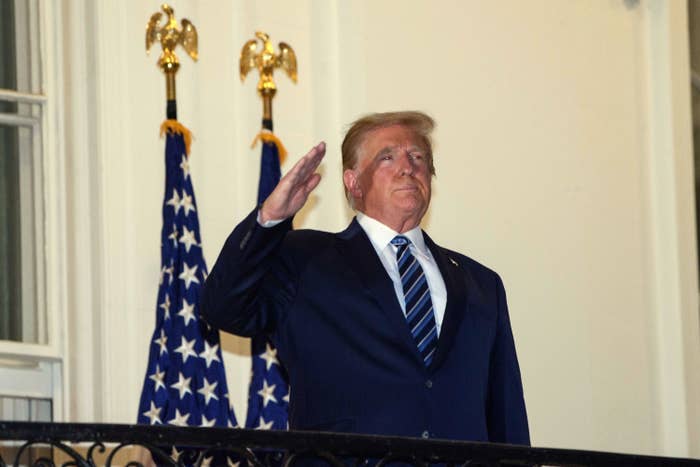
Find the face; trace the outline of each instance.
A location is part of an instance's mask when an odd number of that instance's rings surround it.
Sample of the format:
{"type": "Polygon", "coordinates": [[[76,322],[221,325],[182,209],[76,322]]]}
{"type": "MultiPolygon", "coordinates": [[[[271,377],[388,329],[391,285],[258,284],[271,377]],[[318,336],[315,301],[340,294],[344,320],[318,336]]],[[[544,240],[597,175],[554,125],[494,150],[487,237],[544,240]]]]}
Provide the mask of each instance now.
{"type": "Polygon", "coordinates": [[[344,182],[353,200],[355,208],[391,227],[398,232],[409,230],[419,224],[429,205],[431,194],[431,176],[428,149],[417,135],[407,128],[400,126],[391,126],[377,129],[367,134],[359,150],[356,168],[344,171],[344,182]]]}

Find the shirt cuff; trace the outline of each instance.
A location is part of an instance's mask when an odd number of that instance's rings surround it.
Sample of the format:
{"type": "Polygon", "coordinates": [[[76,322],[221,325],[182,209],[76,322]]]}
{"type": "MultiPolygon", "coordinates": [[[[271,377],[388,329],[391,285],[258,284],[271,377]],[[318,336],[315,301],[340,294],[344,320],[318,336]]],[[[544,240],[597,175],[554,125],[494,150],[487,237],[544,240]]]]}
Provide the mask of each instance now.
{"type": "Polygon", "coordinates": [[[286,219],[273,220],[269,220],[265,222],[261,222],[261,211],[262,210],[258,209],[257,216],[257,223],[264,228],[270,228],[275,226],[279,224],[285,220],[286,219]]]}

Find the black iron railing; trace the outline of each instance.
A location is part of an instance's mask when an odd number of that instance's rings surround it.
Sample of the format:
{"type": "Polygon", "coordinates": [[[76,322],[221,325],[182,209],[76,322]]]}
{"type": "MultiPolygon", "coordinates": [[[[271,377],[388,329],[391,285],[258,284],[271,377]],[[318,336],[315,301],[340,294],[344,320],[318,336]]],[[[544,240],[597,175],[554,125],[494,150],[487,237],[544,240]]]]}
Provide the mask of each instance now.
{"type": "Polygon", "coordinates": [[[298,465],[327,465],[335,467],[396,464],[423,466],[440,463],[449,466],[502,466],[525,465],[570,466],[700,466],[700,460],[546,448],[531,448],[511,445],[332,433],[289,431],[264,431],[212,428],[186,428],[166,426],[0,422],[0,467],[25,465],[44,466],[70,466],[125,465],[129,466],[158,465],[182,466],[187,465],[233,465],[263,467],[284,467],[298,465]]]}

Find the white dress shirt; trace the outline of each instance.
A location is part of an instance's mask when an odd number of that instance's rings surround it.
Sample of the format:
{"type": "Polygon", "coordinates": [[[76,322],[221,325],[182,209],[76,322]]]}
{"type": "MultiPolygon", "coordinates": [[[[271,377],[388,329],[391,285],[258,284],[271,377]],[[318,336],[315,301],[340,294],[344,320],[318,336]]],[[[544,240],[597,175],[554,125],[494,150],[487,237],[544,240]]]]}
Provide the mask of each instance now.
{"type": "Polygon", "coordinates": [[[433,307],[437,333],[439,335],[445,311],[447,299],[445,283],[434,258],[431,252],[425,244],[423,234],[419,226],[409,231],[400,234],[378,221],[360,212],[357,212],[357,220],[369,238],[381,262],[393,283],[398,301],[405,315],[405,307],[403,287],[398,268],[396,257],[397,247],[390,243],[395,236],[402,235],[410,240],[410,251],[416,258],[423,270],[429,287],[433,307]]]}
{"type": "MultiPolygon", "coordinates": [[[[393,283],[396,296],[405,316],[405,305],[403,287],[400,277],[396,256],[397,247],[390,243],[395,236],[402,235],[410,240],[410,251],[416,258],[423,270],[429,287],[436,325],[436,330],[439,337],[447,300],[445,283],[433,256],[425,244],[422,232],[419,226],[409,231],[400,234],[378,221],[358,211],[356,217],[358,222],[369,238],[382,264],[393,283]]],[[[269,228],[279,224],[283,220],[272,220],[262,223],[260,219],[260,211],[258,211],[258,223],[263,227],[269,228]]]]}

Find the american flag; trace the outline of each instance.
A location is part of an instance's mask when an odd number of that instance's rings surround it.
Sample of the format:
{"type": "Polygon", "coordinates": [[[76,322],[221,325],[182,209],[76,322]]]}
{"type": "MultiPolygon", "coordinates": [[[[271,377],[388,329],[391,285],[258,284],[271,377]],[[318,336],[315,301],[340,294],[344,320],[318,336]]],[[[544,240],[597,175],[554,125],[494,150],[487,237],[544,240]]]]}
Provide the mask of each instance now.
{"type": "Polygon", "coordinates": [[[189,131],[175,120],[166,120],[161,127],[161,133],[166,132],[165,163],[166,167],[165,194],[162,211],[163,221],[161,237],[161,268],[156,309],[156,326],[150,343],[148,364],[139,406],[138,424],[167,424],[179,426],[218,427],[235,427],[237,423],[229,398],[218,333],[201,320],[198,307],[200,289],[206,277],[207,269],[202,253],[197,210],[188,161],[189,131]]]}
{"type": "MultiPolygon", "coordinates": [[[[277,350],[265,335],[253,337],[251,344],[252,364],[252,375],[249,387],[248,408],[245,427],[255,429],[279,429],[284,430],[288,428],[289,385],[286,372],[277,359],[277,350]]],[[[258,203],[261,204],[269,195],[280,180],[280,153],[278,147],[279,141],[269,132],[263,131],[260,136],[262,142],[261,166],[258,195],[258,203]]],[[[271,122],[265,120],[262,124],[271,130],[271,122]]]]}

